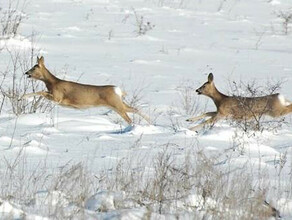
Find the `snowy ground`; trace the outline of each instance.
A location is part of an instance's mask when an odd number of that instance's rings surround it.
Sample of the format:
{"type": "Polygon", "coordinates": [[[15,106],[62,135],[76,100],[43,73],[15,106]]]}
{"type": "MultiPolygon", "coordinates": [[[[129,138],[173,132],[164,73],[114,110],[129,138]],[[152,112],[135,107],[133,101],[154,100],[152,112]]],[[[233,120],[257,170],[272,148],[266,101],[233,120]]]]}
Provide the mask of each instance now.
{"type": "MultiPolygon", "coordinates": [[[[26,17],[20,27],[19,35],[11,39],[0,39],[0,45],[3,49],[0,53],[0,69],[4,70],[9,64],[11,57],[6,51],[28,51],[31,47],[31,32],[36,34],[35,48],[44,56],[47,68],[58,77],[90,84],[116,84],[128,92],[128,101],[135,92],[140,91],[142,95],[141,110],[153,119],[153,125],[148,125],[143,120],[130,131],[123,132],[127,125],[114,113],[102,108],[79,111],[56,106],[50,113],[42,113],[14,116],[5,104],[0,116],[0,130],[1,172],[7,175],[8,165],[16,164],[26,170],[27,175],[39,167],[49,174],[58,173],[62,167],[80,163],[86,166],[90,174],[99,176],[103,172],[110,171],[122,160],[131,160],[131,170],[141,167],[145,170],[153,168],[153,161],[166,145],[172,145],[167,149],[179,164],[190,152],[204,151],[209,157],[216,158],[216,169],[223,171],[240,169],[254,177],[249,190],[265,186],[264,199],[277,208],[285,219],[292,219],[292,128],[290,116],[286,116],[286,123],[281,128],[261,132],[252,132],[253,135],[241,137],[242,133],[227,122],[220,122],[210,130],[195,133],[186,129],[194,125],[184,122],[188,117],[180,103],[179,87],[183,85],[192,85],[196,88],[205,82],[209,72],[213,72],[217,89],[229,94],[232,82],[249,82],[255,80],[262,86],[268,81],[283,81],[280,91],[286,98],[292,100],[292,69],[291,62],[292,54],[291,33],[283,34],[282,20],[277,15],[281,10],[286,11],[292,7],[290,0],[226,0],[210,1],[190,0],[181,1],[169,0],[60,0],[46,1],[28,0],[25,9],[26,17]],[[138,36],[134,11],[155,27],[144,35],[138,36]],[[18,162],[19,154],[22,159],[18,162]]],[[[50,190],[44,184],[43,188],[37,184],[33,205],[26,201],[22,203],[6,198],[0,198],[0,212],[5,218],[22,219],[24,215],[29,219],[54,218],[54,215],[43,207],[53,207],[60,203],[68,209],[64,211],[70,213],[75,208],[63,192],[50,190]]],[[[112,200],[127,200],[117,192],[107,192],[98,187],[95,194],[85,200],[86,211],[83,217],[87,219],[121,219],[141,219],[148,214],[144,206],[119,209],[112,200]],[[109,212],[96,211],[104,201],[109,212]]],[[[216,109],[214,104],[206,97],[199,97],[199,115],[205,107],[208,111],[216,109]]],[[[174,216],[156,214],[152,214],[153,219],[167,219],[174,216]]],[[[194,203],[198,200],[195,193],[188,198],[194,203]]],[[[193,218],[191,212],[186,212],[181,218],[193,218]]],[[[9,86],[12,78],[7,78],[3,86],[9,86]]],[[[5,0],[0,6],[5,8],[5,0]]]]}

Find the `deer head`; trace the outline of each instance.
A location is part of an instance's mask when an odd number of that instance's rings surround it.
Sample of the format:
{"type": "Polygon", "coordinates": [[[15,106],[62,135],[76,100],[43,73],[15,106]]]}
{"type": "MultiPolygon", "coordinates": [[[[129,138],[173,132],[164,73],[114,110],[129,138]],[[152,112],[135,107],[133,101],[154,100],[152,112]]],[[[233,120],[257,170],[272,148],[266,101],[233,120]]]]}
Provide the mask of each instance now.
{"type": "Polygon", "coordinates": [[[196,91],[199,95],[203,94],[201,95],[205,95],[211,97],[212,97],[213,94],[216,90],[213,80],[214,78],[212,73],[211,72],[208,76],[208,81],[201,86],[201,87],[196,90],[196,91]]]}
{"type": "Polygon", "coordinates": [[[39,80],[45,80],[45,71],[46,69],[44,64],[44,60],[43,55],[41,58],[37,57],[37,64],[33,66],[30,70],[29,70],[24,74],[28,75],[28,78],[33,78],[39,80]]]}

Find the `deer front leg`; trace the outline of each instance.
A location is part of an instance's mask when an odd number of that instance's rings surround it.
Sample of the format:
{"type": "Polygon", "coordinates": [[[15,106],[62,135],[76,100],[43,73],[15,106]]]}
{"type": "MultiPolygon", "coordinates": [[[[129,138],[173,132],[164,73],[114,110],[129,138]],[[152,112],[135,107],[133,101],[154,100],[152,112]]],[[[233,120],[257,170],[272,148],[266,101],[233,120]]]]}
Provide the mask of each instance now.
{"type": "Polygon", "coordinates": [[[216,112],[209,112],[202,114],[202,115],[190,118],[185,121],[191,122],[194,122],[200,119],[207,117],[213,117],[218,113],[216,112]]]}
{"type": "Polygon", "coordinates": [[[206,125],[210,124],[214,124],[215,122],[219,120],[219,119],[218,115],[216,115],[214,116],[202,123],[196,126],[189,128],[189,130],[196,131],[200,130],[202,128],[206,125]]]}
{"type": "Polygon", "coordinates": [[[54,98],[52,94],[48,92],[44,91],[40,91],[40,92],[26,94],[21,98],[23,99],[35,96],[41,96],[46,98],[52,101],[54,101],[54,98]]]}

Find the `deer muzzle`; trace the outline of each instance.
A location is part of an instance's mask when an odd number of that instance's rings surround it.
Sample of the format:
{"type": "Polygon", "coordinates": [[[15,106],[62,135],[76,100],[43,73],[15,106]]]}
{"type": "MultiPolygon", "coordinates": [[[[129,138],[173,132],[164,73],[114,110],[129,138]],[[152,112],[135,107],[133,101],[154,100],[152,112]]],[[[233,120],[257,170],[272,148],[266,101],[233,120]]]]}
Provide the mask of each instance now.
{"type": "Polygon", "coordinates": [[[24,75],[26,75],[29,77],[27,78],[31,78],[31,74],[30,71],[28,71],[24,73],[26,74],[24,75]]]}

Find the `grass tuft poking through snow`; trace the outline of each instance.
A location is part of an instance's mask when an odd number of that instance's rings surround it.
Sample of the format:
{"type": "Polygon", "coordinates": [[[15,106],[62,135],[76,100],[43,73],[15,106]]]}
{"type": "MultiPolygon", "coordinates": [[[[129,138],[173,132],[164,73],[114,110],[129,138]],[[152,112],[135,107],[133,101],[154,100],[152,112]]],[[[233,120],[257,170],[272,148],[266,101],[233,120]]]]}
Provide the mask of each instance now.
{"type": "MultiPolygon", "coordinates": [[[[23,161],[27,160],[25,154],[19,154],[15,161],[7,162],[10,168],[0,175],[5,177],[1,183],[0,194],[1,201],[0,210],[1,217],[10,216],[14,218],[30,217],[37,215],[49,218],[110,218],[117,215],[121,218],[126,218],[133,215],[138,219],[159,217],[160,218],[183,218],[187,216],[191,218],[209,218],[213,216],[222,219],[265,219],[274,215],[279,215],[279,211],[267,201],[270,192],[269,183],[264,182],[265,171],[260,172],[257,177],[244,172],[247,167],[243,166],[238,169],[230,170],[230,165],[226,165],[226,169],[218,169],[217,164],[222,160],[222,156],[216,157],[206,155],[202,149],[191,150],[181,161],[173,152],[172,148],[180,146],[168,144],[160,147],[162,149],[150,160],[138,158],[130,159],[125,158],[121,160],[112,169],[103,171],[98,175],[91,173],[84,164],[66,164],[57,170],[48,171],[45,161],[36,168],[28,178],[28,169],[23,161]],[[143,166],[143,160],[147,166],[143,166]]],[[[279,204],[284,203],[288,205],[289,201],[279,200],[279,204]]],[[[285,187],[277,190],[285,190],[289,189],[285,187]]],[[[290,209],[285,208],[285,213],[290,209]]]]}

